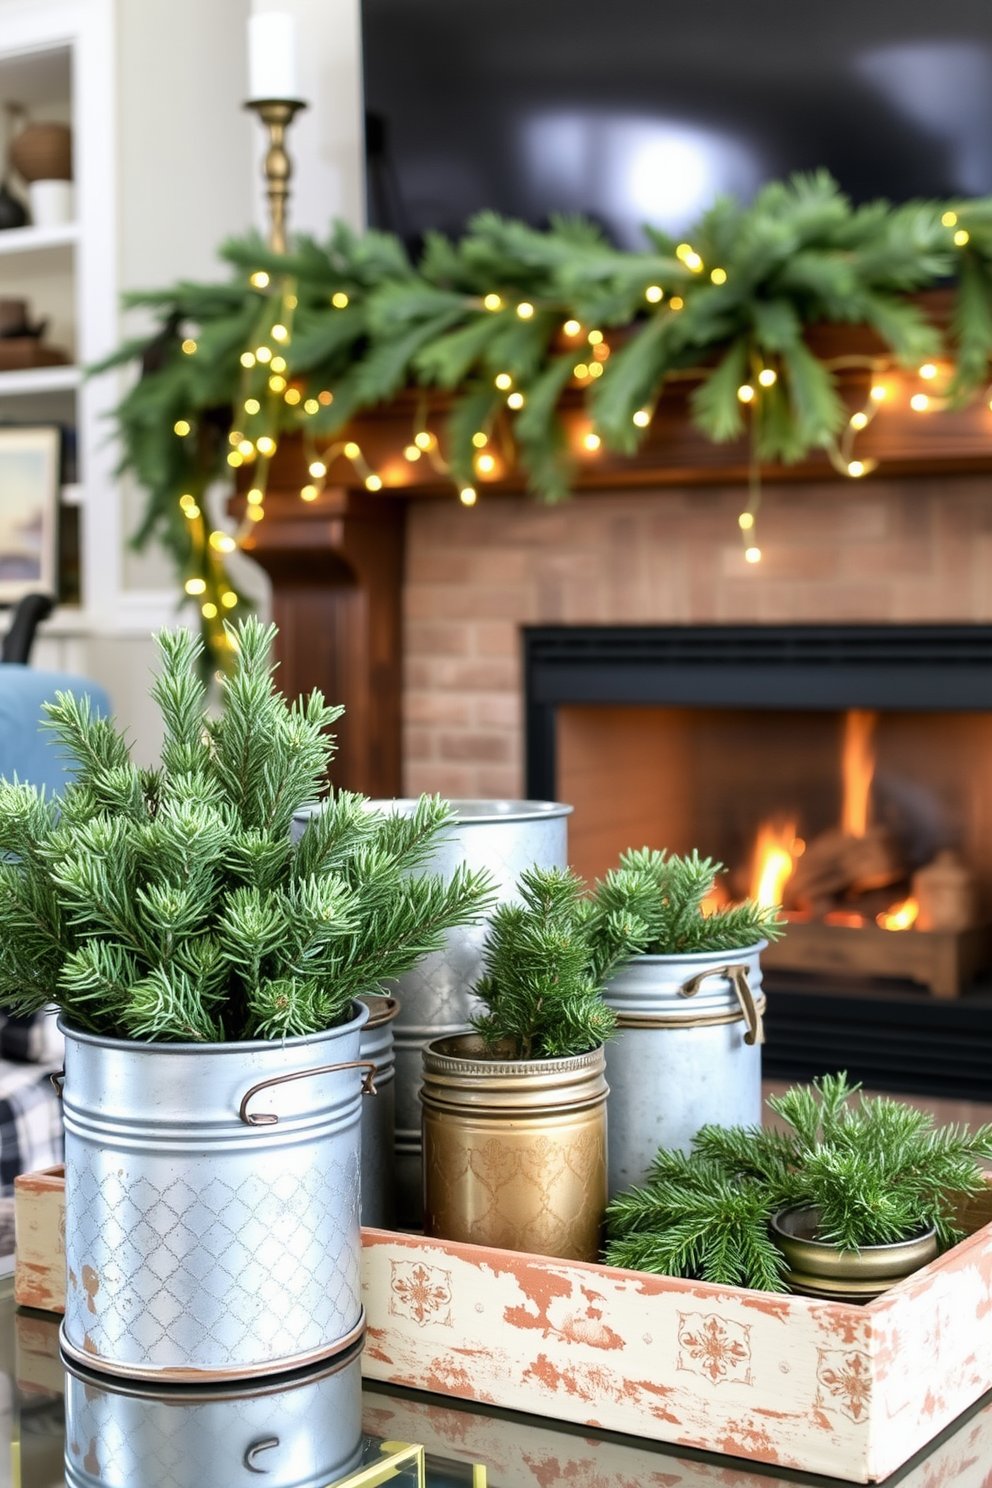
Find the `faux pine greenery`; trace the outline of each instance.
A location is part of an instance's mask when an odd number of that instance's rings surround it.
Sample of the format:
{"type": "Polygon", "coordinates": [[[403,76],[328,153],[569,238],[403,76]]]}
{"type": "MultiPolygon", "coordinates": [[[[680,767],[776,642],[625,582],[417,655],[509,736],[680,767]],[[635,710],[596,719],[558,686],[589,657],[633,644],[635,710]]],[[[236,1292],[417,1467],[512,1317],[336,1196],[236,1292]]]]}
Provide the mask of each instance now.
{"type": "Polygon", "coordinates": [[[533,869],[523,872],[517,888],[522,903],[500,905],[493,915],[484,954],[486,974],[473,990],[489,1011],[475,1018],[472,1024],[490,1047],[498,1047],[504,1056],[519,1059],[545,1059],[569,1056],[591,1050],[611,1036],[616,1017],[601,998],[603,983],[622,956],[638,948],[634,926],[617,914],[611,927],[611,949],[605,955],[590,902],[583,897],[583,881],[568,869],[533,869]]]}
{"type": "Polygon", "coordinates": [[[614,947],[612,926],[628,926],[642,952],[658,956],[711,951],[729,951],[751,946],[763,939],[777,939],[784,933],[776,908],[762,908],[750,900],[704,913],[701,906],[712,893],[717,875],[723,872],[723,865],[699,856],[697,851],[684,857],[646,848],[622,853],[618,868],[609,871],[603,881],[597,884],[594,898],[596,936],[610,954],[623,955],[621,946],[614,947]]]}
{"type": "Polygon", "coordinates": [[[784,1258],[769,1236],[768,1223],[774,1211],[790,1206],[809,1206],[819,1210],[818,1238],[847,1251],[909,1239],[934,1225],[942,1248],[962,1238],[954,1219],[954,1196],[976,1192],[984,1185],[979,1162],[992,1159],[992,1123],[972,1133],[962,1126],[934,1127],[933,1116],[892,1099],[859,1097],[843,1073],[792,1089],[767,1103],[788,1125],[788,1131],[707,1126],[697,1134],[691,1154],[660,1150],[647,1184],[615,1198],[608,1211],[609,1241],[605,1258],[612,1265],[771,1291],[784,1291],[784,1258]]]}
{"type": "Polygon", "coordinates": [[[224,684],[222,716],[207,717],[197,669],[201,644],[184,630],[159,634],[162,671],[153,690],[166,727],[160,769],[140,770],[112,721],[93,717],[86,703],[64,693],[48,709],[53,730],[81,767],[59,801],[18,782],[0,781],[0,1003],[11,1012],[33,1012],[54,1001],[73,1025],[95,1033],[139,1040],[196,1041],[271,1039],[322,1031],[346,1019],[355,994],[373,992],[441,943],[445,928],[473,920],[490,898],[483,876],[460,869],[449,882],[419,873],[450,813],[438,799],[422,798],[411,817],[378,814],[358,796],[338,791],[310,821],[298,845],[289,841],[293,812],[319,796],[334,742],[327,728],[341,714],[316,692],[290,706],[275,689],[269,657],[274,631],[251,619],[229,633],[237,667],[224,684]]]}
{"type": "MultiPolygon", "coordinates": [[[[230,242],[220,252],[232,271],[227,284],[184,283],[129,299],[159,317],[156,334],[124,345],[113,362],[140,361],[145,374],[117,408],[124,462],[149,494],[137,542],[159,534],[185,577],[200,577],[217,612],[230,585],[222,553],[208,542],[203,495],[246,439],[258,452],[251,485],[264,491],[268,457],[260,440],[301,429],[311,458],[326,450],[351,417],[412,386],[452,391],[441,451],[454,482],[474,485],[474,435],[483,430],[525,471],[532,491],[544,499],[560,499],[570,491],[573,458],[558,408],[565,389],[585,399],[588,416],[607,448],[631,452],[646,433],[634,414],[653,407],[671,379],[693,374],[692,418],[705,436],[720,443],[750,430],[757,459],[795,461],[815,447],[833,448],[849,417],[832,367],[810,351],[805,331],[821,322],[871,326],[898,364],[912,369],[938,356],[954,364],[949,397],[958,402],[985,386],[992,343],[992,200],[853,205],[823,172],[768,184],[747,207],[723,197],[687,233],[687,246],[649,228],[644,252],[618,251],[588,222],[562,219],[543,232],[483,212],[458,243],[430,233],[418,263],[387,233],[355,234],[339,223],[325,245],[300,235],[289,255],[272,254],[256,235],[230,242]],[[945,332],[907,295],[946,282],[957,286],[952,322],[945,332]],[[615,331],[610,359],[597,362],[585,337],[589,329],[615,331]],[[745,409],[736,390],[768,368],[776,379],[745,409]],[[518,413],[509,411],[500,373],[525,397],[518,413]],[[260,345],[287,365],[254,358],[260,345]],[[561,328],[574,319],[582,331],[569,339],[561,328]],[[576,365],[603,373],[577,380],[576,365]]],[[[211,646],[226,661],[219,619],[203,621],[211,646]]]]}

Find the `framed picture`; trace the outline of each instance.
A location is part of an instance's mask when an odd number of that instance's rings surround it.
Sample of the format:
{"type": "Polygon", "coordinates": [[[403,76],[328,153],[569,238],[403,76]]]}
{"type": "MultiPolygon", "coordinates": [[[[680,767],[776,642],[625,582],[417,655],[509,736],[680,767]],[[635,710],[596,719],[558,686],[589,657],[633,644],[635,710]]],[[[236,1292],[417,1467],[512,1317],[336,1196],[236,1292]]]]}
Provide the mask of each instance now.
{"type": "Polygon", "coordinates": [[[60,474],[60,431],[57,427],[37,426],[20,428],[0,427],[0,603],[16,602],[27,593],[37,591],[55,594],[57,583],[57,510],[60,474]]]}

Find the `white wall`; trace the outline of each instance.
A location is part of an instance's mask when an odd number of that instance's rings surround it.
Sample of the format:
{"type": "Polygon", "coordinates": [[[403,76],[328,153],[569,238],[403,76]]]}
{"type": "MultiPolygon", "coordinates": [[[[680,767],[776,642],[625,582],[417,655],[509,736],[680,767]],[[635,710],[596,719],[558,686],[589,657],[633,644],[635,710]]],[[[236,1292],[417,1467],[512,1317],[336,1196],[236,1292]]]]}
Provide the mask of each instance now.
{"type": "MultiPolygon", "coordinates": [[[[360,24],[359,0],[251,0],[252,12],[285,11],[296,17],[300,46],[301,90],[310,107],[297,116],[289,135],[289,149],[295,166],[288,214],[290,230],[302,230],[324,240],[333,219],[340,217],[359,228],[365,224],[360,24]]],[[[260,126],[257,134],[254,201],[255,221],[264,228],[267,222],[261,172],[263,133],[260,126]]]]}

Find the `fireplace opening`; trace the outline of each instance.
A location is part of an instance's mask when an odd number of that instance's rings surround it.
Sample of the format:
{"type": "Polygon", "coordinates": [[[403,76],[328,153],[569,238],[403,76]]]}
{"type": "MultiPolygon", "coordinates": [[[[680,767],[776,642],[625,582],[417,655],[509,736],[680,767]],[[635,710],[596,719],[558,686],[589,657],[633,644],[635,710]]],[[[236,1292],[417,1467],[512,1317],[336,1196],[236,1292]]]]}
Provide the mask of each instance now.
{"type": "Polygon", "coordinates": [[[763,956],[771,999],[766,1069],[774,1078],[803,1078],[840,1067],[874,1087],[988,1100],[992,1085],[992,628],[924,627],[541,628],[524,635],[530,791],[571,801],[570,858],[584,878],[600,877],[627,846],[698,850],[728,866],[721,893],[733,901],[749,894],[786,905],[789,932],[763,956]]]}

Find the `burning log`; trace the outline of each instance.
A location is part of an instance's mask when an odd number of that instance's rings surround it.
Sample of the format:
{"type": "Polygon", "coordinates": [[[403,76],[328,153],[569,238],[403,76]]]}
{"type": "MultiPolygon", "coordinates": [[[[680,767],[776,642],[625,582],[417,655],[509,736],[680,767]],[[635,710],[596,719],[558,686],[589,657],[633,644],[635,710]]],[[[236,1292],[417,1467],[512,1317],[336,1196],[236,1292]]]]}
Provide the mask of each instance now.
{"type": "Polygon", "coordinates": [[[837,828],[824,833],[808,844],[786,886],[786,902],[791,907],[818,912],[838,899],[860,894],[899,882],[907,876],[907,865],[896,842],[883,826],[871,826],[860,836],[852,836],[837,828]]]}

